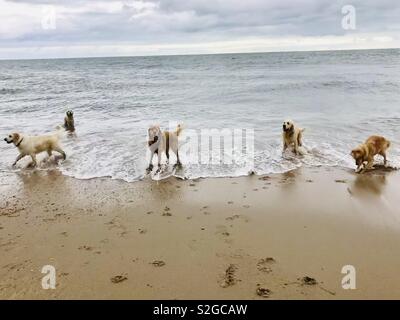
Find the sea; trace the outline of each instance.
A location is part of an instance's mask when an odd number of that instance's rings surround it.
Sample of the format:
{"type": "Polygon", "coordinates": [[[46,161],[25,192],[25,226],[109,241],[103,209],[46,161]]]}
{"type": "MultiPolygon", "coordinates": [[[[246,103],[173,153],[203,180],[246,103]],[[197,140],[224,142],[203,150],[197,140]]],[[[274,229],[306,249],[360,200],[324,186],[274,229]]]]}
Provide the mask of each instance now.
{"type": "MultiPolygon", "coordinates": [[[[182,124],[183,130],[179,138],[183,146],[180,155],[183,166],[176,175],[185,178],[242,176],[250,173],[263,174],[283,173],[300,167],[356,167],[349,151],[374,134],[383,135],[392,142],[388,155],[389,164],[394,167],[400,167],[400,49],[381,50],[330,51],[168,56],[90,58],[35,60],[0,60],[0,176],[28,170],[29,158],[24,159],[13,169],[12,164],[18,154],[18,149],[2,140],[11,132],[20,132],[29,135],[40,135],[55,132],[62,123],[66,110],[73,110],[77,135],[63,135],[60,140],[68,158],[55,166],[65,175],[81,179],[104,177],[134,182],[145,178],[149,157],[147,145],[147,129],[156,124],[166,130],[174,130],[177,123],[182,124]],[[302,155],[295,156],[291,150],[282,153],[282,122],[291,118],[299,127],[304,128],[302,155]],[[233,150],[224,144],[224,139],[218,140],[223,131],[225,135],[241,132],[241,142],[232,137],[233,150]],[[220,151],[224,154],[220,158],[211,156],[220,151]]],[[[46,155],[41,155],[41,162],[36,170],[54,170],[46,155]]],[[[176,161],[172,154],[171,163],[176,161]]]]}

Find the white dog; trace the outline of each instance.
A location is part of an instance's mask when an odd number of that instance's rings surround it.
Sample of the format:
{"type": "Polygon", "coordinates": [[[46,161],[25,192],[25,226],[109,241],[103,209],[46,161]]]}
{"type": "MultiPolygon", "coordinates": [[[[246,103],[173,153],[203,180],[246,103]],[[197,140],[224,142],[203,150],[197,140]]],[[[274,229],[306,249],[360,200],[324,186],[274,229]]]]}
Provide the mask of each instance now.
{"type": "Polygon", "coordinates": [[[294,146],[294,151],[296,155],[301,154],[301,153],[298,148],[302,146],[302,133],[306,130],[295,126],[294,122],[290,120],[286,120],[283,124],[283,131],[282,135],[283,139],[283,151],[285,151],[288,147],[289,146],[293,144],[294,146]]]}
{"type": "Polygon", "coordinates": [[[182,130],[181,125],[178,125],[176,130],[173,132],[166,131],[162,132],[159,126],[153,126],[148,129],[148,146],[150,150],[151,154],[148,168],[147,169],[148,172],[152,170],[153,168],[152,160],[155,153],[157,154],[158,158],[158,166],[160,169],[162,153],[166,152],[167,162],[169,161],[169,151],[172,150],[175,154],[177,158],[177,162],[174,166],[180,166],[181,164],[179,157],[178,148],[178,138],[182,130]]]}
{"type": "Polygon", "coordinates": [[[4,140],[9,144],[13,143],[18,148],[20,153],[13,165],[14,167],[20,159],[26,156],[30,156],[33,162],[33,166],[37,166],[36,156],[37,154],[46,151],[50,157],[53,151],[60,153],[63,157],[65,161],[66,155],[59,145],[59,133],[39,136],[31,136],[25,135],[18,133],[14,133],[7,136],[4,140]]]}

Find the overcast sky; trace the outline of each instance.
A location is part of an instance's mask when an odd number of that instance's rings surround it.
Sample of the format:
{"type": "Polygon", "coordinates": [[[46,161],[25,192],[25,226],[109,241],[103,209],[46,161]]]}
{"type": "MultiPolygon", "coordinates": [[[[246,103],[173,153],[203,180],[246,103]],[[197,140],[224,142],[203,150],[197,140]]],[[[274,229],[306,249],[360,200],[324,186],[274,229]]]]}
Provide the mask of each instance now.
{"type": "Polygon", "coordinates": [[[400,48],[400,0],[182,0],[105,0],[101,1],[93,0],[0,0],[0,59],[17,58],[43,58],[68,57],[175,54],[281,51],[375,48],[400,48]],[[342,28],[342,7],[351,4],[355,9],[355,30],[342,28]]]}

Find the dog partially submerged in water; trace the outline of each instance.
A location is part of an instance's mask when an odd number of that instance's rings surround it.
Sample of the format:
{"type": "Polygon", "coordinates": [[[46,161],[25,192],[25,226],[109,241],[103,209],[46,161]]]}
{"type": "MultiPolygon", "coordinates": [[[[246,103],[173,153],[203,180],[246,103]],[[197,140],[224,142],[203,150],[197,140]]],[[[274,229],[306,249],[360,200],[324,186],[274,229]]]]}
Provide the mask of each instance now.
{"type": "Polygon", "coordinates": [[[390,145],[390,141],[385,138],[381,136],[370,136],[365,142],[356,148],[351,151],[351,154],[355,161],[357,166],[356,173],[375,168],[374,167],[374,155],[381,155],[384,159],[384,165],[387,166],[387,159],[386,152],[390,145]]]}
{"type": "Polygon", "coordinates": [[[74,116],[73,112],[69,110],[69,111],[66,112],[66,115],[64,119],[64,124],[63,126],[66,131],[71,133],[75,132],[74,117],[74,116]]]}
{"type": "Polygon", "coordinates": [[[4,140],[9,144],[13,143],[18,149],[20,153],[13,164],[14,167],[20,159],[26,156],[30,156],[33,162],[33,166],[37,166],[36,155],[42,152],[47,152],[50,157],[53,151],[60,153],[65,161],[66,157],[66,153],[61,149],[59,142],[59,133],[37,136],[30,136],[19,133],[12,133],[7,136],[4,140]]]}
{"type": "Polygon", "coordinates": [[[299,149],[302,145],[302,135],[305,130],[305,129],[297,127],[294,123],[294,122],[290,120],[286,120],[283,124],[282,129],[283,130],[282,134],[283,140],[283,151],[285,151],[290,145],[294,145],[294,151],[296,155],[301,154],[300,150],[299,149]]]}
{"type": "Polygon", "coordinates": [[[148,129],[148,147],[151,153],[148,167],[147,172],[152,171],[153,167],[152,161],[155,153],[158,157],[158,169],[160,169],[161,163],[162,154],[165,153],[167,158],[167,163],[169,160],[169,150],[176,154],[177,160],[175,166],[180,166],[181,164],[179,156],[178,148],[179,150],[178,138],[182,130],[181,125],[178,125],[175,131],[166,131],[162,132],[159,126],[155,125],[148,129]]]}

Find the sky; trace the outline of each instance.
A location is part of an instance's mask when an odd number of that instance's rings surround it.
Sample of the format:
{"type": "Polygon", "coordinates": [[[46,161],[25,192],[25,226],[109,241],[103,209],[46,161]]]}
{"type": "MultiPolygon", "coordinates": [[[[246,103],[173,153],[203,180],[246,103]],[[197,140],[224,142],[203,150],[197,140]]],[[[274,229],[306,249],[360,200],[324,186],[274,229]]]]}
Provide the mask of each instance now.
{"type": "Polygon", "coordinates": [[[328,50],[386,48],[400,48],[400,0],[125,0],[57,0],[0,0],[0,59],[70,58],[74,57],[156,55],[175,54],[211,54],[215,53],[328,50]]]}

